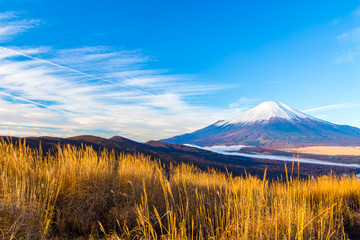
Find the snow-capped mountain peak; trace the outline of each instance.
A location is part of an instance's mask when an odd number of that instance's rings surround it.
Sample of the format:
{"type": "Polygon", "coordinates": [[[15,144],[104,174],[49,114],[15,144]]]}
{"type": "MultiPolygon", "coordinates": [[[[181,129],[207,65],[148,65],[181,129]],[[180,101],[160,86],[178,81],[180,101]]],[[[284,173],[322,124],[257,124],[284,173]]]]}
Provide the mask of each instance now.
{"type": "Polygon", "coordinates": [[[262,103],[255,107],[229,120],[226,120],[218,123],[218,125],[238,124],[242,124],[258,122],[268,121],[273,118],[281,119],[289,121],[295,121],[305,119],[310,119],[315,120],[314,118],[299,111],[294,109],[283,103],[274,101],[268,101],[262,103]]]}
{"type": "Polygon", "coordinates": [[[305,114],[279,102],[265,102],[229,120],[222,120],[194,132],[185,134],[162,140],[165,142],[181,144],[195,144],[201,146],[228,145],[252,145],[266,147],[281,147],[328,146],[360,146],[360,129],[350,126],[334,124],[305,114]]]}

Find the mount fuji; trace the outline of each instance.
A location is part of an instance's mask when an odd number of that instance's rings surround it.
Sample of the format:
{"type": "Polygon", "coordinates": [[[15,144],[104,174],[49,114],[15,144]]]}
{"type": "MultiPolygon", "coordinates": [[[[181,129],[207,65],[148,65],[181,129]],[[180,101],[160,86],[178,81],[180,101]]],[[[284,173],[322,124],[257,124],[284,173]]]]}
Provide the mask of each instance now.
{"type": "Polygon", "coordinates": [[[233,145],[242,144],[269,147],[295,147],[318,146],[360,146],[360,129],[355,127],[334,124],[311,116],[294,109],[281,102],[267,101],[229,120],[222,120],[194,132],[185,134],[162,140],[164,142],[180,144],[195,144],[201,146],[226,145],[233,145]]]}

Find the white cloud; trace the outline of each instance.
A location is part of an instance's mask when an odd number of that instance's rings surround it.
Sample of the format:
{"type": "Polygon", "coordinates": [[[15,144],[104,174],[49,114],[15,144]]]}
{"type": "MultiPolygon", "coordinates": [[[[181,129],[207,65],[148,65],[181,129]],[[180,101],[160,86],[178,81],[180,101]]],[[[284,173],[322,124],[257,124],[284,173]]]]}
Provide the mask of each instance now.
{"type": "MultiPolygon", "coordinates": [[[[303,112],[308,113],[314,113],[330,111],[334,110],[343,109],[348,109],[360,107],[360,104],[352,103],[344,103],[340,104],[328,105],[314,108],[303,110],[303,112]]],[[[324,115],[320,115],[318,116],[322,116],[324,115]]]]}
{"type": "Polygon", "coordinates": [[[254,99],[246,97],[243,97],[241,98],[235,102],[230,104],[229,107],[231,109],[236,108],[240,108],[245,110],[249,109],[249,107],[253,106],[255,103],[259,101],[258,99],[254,99]]]}
{"type": "MultiPolygon", "coordinates": [[[[100,46],[58,50],[45,46],[41,46],[34,48],[26,48],[18,46],[6,47],[0,45],[0,116],[0,135],[8,135],[27,136],[52,135],[65,137],[81,134],[94,134],[108,137],[114,135],[120,135],[142,141],[167,137],[194,130],[231,114],[225,110],[213,109],[198,106],[185,100],[190,97],[225,88],[225,85],[205,85],[197,84],[194,76],[171,74],[169,70],[161,69],[149,69],[145,66],[151,59],[143,55],[138,51],[120,51],[104,46],[100,46]]],[[[32,21],[18,21],[15,13],[0,14],[0,21],[7,21],[8,26],[19,26],[11,31],[3,31],[3,38],[15,35],[30,26],[32,21]]]]}
{"type": "Polygon", "coordinates": [[[18,13],[12,12],[3,12],[5,13],[0,13],[0,42],[2,42],[6,41],[10,38],[20,33],[24,32],[33,27],[39,24],[40,20],[19,20],[19,18],[18,13]]]}
{"type": "Polygon", "coordinates": [[[338,36],[337,37],[338,42],[342,44],[345,43],[359,43],[360,41],[360,27],[359,27],[351,30],[338,36]]]}
{"type": "MultiPolygon", "coordinates": [[[[218,109],[202,106],[200,102],[196,102],[199,96],[230,87],[222,84],[216,85],[198,83],[195,76],[184,74],[172,74],[168,69],[149,69],[148,64],[152,59],[138,51],[118,51],[113,48],[105,46],[96,46],[68,49],[57,49],[47,46],[41,46],[30,48],[19,46],[0,46],[0,135],[29,136],[38,136],[45,135],[65,137],[83,134],[92,134],[107,137],[114,135],[119,135],[141,141],[164,138],[196,130],[221,119],[233,117],[240,108],[218,109]]],[[[6,40],[36,25],[40,21],[30,20],[19,20],[19,14],[12,12],[0,13],[0,40],[6,40]]]]}
{"type": "Polygon", "coordinates": [[[17,13],[16,12],[8,11],[6,12],[4,12],[0,13],[0,20],[12,19],[17,17],[17,13]]]}
{"type": "MultiPolygon", "coordinates": [[[[348,63],[353,61],[360,56],[360,27],[355,27],[343,33],[336,36],[336,39],[339,45],[340,49],[337,51],[334,62],[337,64],[341,64],[348,63]]],[[[353,20],[356,19],[360,18],[360,6],[358,9],[354,11],[351,15],[353,20]]]]}
{"type": "Polygon", "coordinates": [[[351,14],[356,18],[360,18],[360,7],[359,7],[351,14]]]}

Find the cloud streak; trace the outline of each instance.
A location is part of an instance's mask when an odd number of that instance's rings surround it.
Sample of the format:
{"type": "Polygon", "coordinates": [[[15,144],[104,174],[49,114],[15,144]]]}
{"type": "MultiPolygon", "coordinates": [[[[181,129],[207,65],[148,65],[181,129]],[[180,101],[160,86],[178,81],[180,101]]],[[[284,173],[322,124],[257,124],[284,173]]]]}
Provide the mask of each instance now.
{"type": "Polygon", "coordinates": [[[312,113],[328,111],[336,110],[341,109],[348,109],[353,108],[360,107],[360,104],[350,103],[344,103],[340,104],[328,105],[314,108],[303,110],[303,112],[308,113],[312,113]]]}
{"type": "Polygon", "coordinates": [[[3,12],[5,13],[0,13],[0,42],[3,42],[18,34],[26,31],[29,29],[34,27],[40,23],[40,21],[38,20],[19,20],[19,14],[14,12],[3,12]]]}
{"type": "MultiPolygon", "coordinates": [[[[227,111],[220,111],[188,103],[187,98],[195,98],[200,95],[225,88],[227,86],[197,84],[195,76],[171,74],[169,70],[148,68],[149,57],[143,55],[138,51],[121,51],[105,46],[97,46],[69,49],[56,49],[46,46],[40,46],[32,48],[17,46],[4,46],[0,47],[0,112],[1,116],[0,125],[0,134],[22,136],[54,135],[63,137],[84,134],[94,134],[106,137],[114,135],[120,135],[142,141],[168,137],[180,133],[192,131],[227,115],[227,111]]],[[[23,30],[30,28],[27,20],[20,21],[16,20],[19,25],[18,31],[3,33],[4,38],[18,34],[23,30]]],[[[6,21],[10,26],[14,26],[15,13],[3,13],[0,17],[3,27],[6,21]]]]}
{"type": "MultiPolygon", "coordinates": [[[[355,27],[335,37],[340,47],[340,49],[336,54],[335,63],[338,64],[343,64],[348,63],[353,61],[358,57],[360,56],[360,27],[355,27]]],[[[359,8],[351,14],[352,18],[353,19],[358,20],[360,17],[360,8],[359,8]]]]}

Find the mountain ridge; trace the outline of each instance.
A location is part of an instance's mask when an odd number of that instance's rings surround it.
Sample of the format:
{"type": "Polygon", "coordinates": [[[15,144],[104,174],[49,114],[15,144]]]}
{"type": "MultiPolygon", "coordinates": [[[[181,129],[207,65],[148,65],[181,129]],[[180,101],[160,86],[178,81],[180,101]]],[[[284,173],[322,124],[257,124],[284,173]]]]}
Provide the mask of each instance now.
{"type": "Polygon", "coordinates": [[[283,103],[267,101],[269,102],[264,102],[253,108],[231,119],[219,121],[206,127],[193,132],[166,139],[159,140],[170,143],[183,144],[196,144],[202,146],[210,146],[222,144],[229,145],[243,144],[270,147],[294,147],[317,146],[323,145],[328,146],[360,146],[360,129],[352,126],[334,124],[311,116],[294,109],[283,103]]]}
{"type": "MultiPolygon", "coordinates": [[[[30,137],[22,138],[6,136],[0,136],[0,145],[2,141],[9,142],[16,144],[20,141],[26,141],[26,145],[34,149],[39,149],[40,144],[44,155],[55,153],[59,150],[59,146],[66,146],[68,145],[80,148],[87,146],[92,147],[95,151],[99,152],[105,149],[116,154],[121,154],[125,153],[134,154],[142,154],[149,157],[153,160],[159,161],[167,167],[184,163],[191,164],[203,170],[211,168],[224,172],[230,172],[235,176],[250,174],[262,177],[264,174],[264,169],[267,168],[267,177],[276,179],[281,175],[285,176],[284,166],[284,162],[265,159],[255,159],[248,157],[225,155],[188,146],[155,141],[151,141],[144,143],[137,142],[120,136],[116,136],[109,139],[90,135],[83,135],[68,138],[54,137],[30,137]]],[[[319,175],[328,174],[331,172],[335,172],[339,174],[350,173],[358,173],[359,169],[335,166],[317,165],[302,162],[300,170],[300,176],[305,178],[311,175],[319,175]]],[[[260,153],[279,154],[287,154],[291,157],[291,153],[286,153],[273,150],[259,149],[260,153]]],[[[339,162],[336,159],[323,156],[318,158],[319,160],[339,162]]],[[[345,158],[343,162],[339,157],[339,161],[346,163],[354,163],[345,158]]],[[[313,156],[307,155],[311,158],[313,156]]]]}

